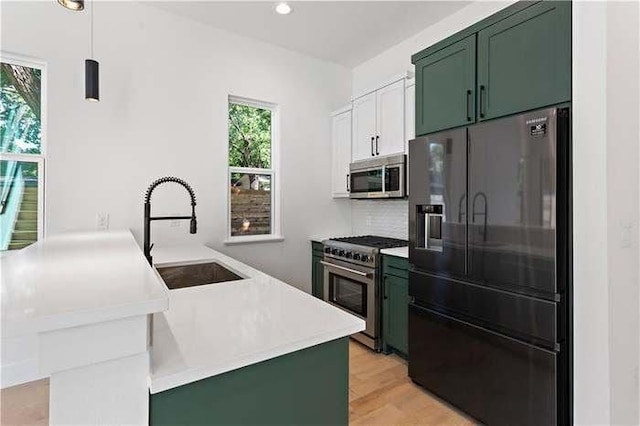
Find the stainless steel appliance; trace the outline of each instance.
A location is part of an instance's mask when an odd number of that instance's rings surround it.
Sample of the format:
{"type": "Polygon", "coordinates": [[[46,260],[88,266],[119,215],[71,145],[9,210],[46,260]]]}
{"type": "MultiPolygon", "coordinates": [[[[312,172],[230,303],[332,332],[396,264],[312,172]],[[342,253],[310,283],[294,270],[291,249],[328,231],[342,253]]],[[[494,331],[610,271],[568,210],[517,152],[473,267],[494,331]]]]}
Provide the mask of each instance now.
{"type": "Polygon", "coordinates": [[[322,262],[324,269],[324,297],[325,301],[365,320],[366,326],[364,331],[351,337],[375,350],[380,350],[380,326],[381,292],[380,249],[406,246],[408,241],[390,238],[371,236],[359,236],[357,237],[336,238],[323,241],[324,247],[324,258],[322,262]]]}
{"type": "Polygon", "coordinates": [[[571,407],[571,278],[570,109],[550,108],[425,136],[410,142],[409,249],[410,276],[409,335],[409,374],[412,380],[486,424],[548,425],[569,423],[571,407]]]}
{"type": "Polygon", "coordinates": [[[361,160],[350,164],[349,186],[350,198],[358,199],[375,198],[401,198],[406,196],[406,155],[400,154],[361,160]]]}

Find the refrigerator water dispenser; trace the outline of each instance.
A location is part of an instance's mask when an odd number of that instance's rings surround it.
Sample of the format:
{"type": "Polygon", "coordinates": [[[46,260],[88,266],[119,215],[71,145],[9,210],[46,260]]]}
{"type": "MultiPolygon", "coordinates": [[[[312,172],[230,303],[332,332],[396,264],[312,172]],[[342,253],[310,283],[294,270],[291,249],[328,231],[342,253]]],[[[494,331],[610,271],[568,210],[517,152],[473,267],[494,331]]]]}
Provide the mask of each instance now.
{"type": "Polygon", "coordinates": [[[443,205],[439,204],[431,205],[418,205],[417,208],[416,244],[416,248],[439,252],[443,252],[442,233],[443,205]]]}

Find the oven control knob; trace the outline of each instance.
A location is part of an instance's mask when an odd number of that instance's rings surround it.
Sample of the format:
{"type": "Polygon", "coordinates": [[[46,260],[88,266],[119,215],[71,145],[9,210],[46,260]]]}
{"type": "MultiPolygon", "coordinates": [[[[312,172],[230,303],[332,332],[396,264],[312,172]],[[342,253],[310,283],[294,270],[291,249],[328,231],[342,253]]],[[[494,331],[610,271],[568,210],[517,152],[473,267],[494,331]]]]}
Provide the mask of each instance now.
{"type": "Polygon", "coordinates": [[[332,249],[331,250],[331,254],[336,255],[338,254],[338,250],[334,248],[332,249]]]}
{"type": "Polygon", "coordinates": [[[345,256],[345,252],[344,250],[340,250],[338,254],[339,256],[343,257],[345,256]]]}
{"type": "Polygon", "coordinates": [[[362,255],[361,260],[364,262],[369,262],[373,259],[370,256],[366,255],[362,255]]]}
{"type": "Polygon", "coordinates": [[[346,251],[345,257],[351,259],[349,258],[353,258],[353,252],[349,251],[347,253],[346,251]]]}
{"type": "Polygon", "coordinates": [[[324,250],[325,253],[329,253],[331,252],[331,248],[329,247],[325,247],[324,250]]]}
{"type": "Polygon", "coordinates": [[[361,260],[361,255],[358,253],[354,253],[353,255],[353,259],[356,260],[361,260]]]}

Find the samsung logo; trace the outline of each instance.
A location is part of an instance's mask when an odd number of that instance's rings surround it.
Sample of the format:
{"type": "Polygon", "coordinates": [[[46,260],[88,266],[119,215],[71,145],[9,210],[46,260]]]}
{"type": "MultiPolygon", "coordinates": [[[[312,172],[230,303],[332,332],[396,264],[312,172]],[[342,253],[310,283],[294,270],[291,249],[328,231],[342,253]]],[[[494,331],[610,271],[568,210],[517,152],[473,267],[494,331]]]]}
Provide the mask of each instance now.
{"type": "Polygon", "coordinates": [[[540,117],[542,118],[531,119],[526,121],[526,124],[530,124],[543,123],[547,121],[547,117],[540,117]]]}

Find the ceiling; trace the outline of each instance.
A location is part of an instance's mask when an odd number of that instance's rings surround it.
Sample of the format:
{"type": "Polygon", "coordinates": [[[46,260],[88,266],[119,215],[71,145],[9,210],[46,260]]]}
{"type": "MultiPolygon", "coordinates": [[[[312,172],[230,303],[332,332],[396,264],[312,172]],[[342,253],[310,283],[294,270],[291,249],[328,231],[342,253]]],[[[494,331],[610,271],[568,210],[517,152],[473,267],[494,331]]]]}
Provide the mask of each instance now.
{"type": "Polygon", "coordinates": [[[305,54],[349,67],[353,67],[369,59],[436,22],[468,5],[471,1],[299,1],[289,2],[294,12],[285,16],[274,13],[275,1],[199,1],[175,0],[145,2],[166,11],[241,35],[257,39],[305,54]]]}

